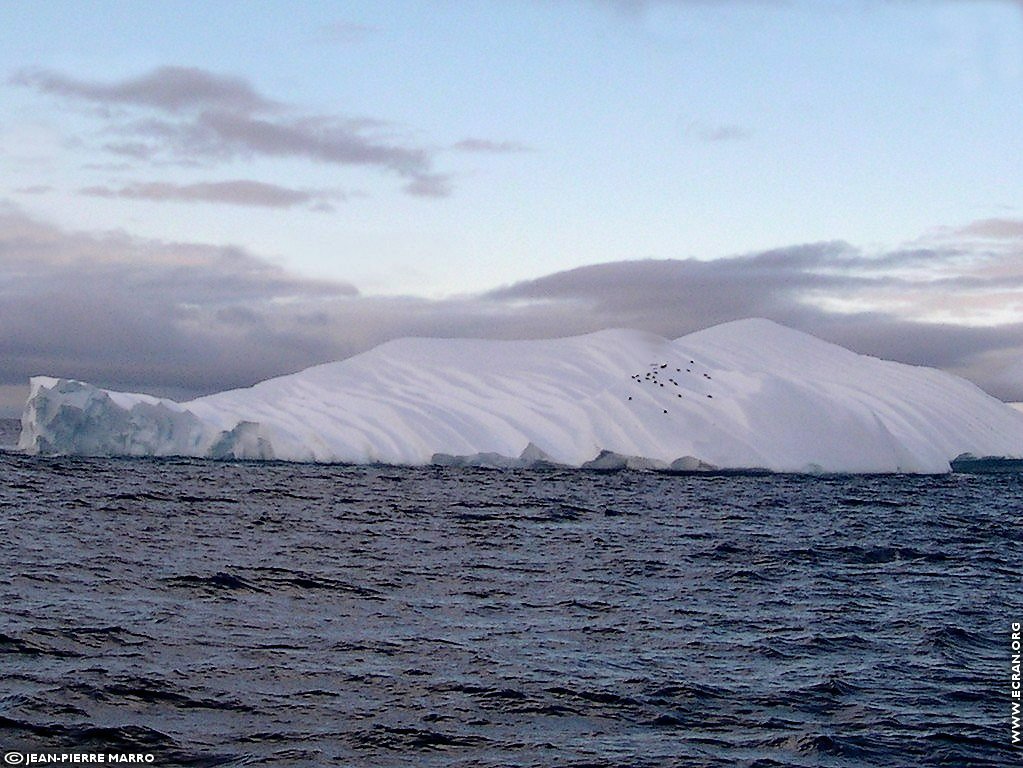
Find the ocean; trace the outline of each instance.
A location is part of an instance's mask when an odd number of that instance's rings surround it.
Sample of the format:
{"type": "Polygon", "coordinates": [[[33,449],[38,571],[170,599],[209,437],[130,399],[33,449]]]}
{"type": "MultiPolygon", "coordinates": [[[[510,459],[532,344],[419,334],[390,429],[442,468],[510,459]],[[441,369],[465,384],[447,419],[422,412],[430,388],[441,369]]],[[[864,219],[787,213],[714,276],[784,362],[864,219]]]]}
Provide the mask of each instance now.
{"type": "MultiPolygon", "coordinates": [[[[40,458],[0,452],[0,747],[6,753],[134,753],[162,766],[882,766],[1006,766],[1020,763],[1021,751],[1010,745],[1010,624],[1022,620],[1023,486],[1020,474],[920,476],[675,476],[641,472],[531,471],[161,460],[40,458]]],[[[0,444],[13,442],[8,422],[0,444]]]]}

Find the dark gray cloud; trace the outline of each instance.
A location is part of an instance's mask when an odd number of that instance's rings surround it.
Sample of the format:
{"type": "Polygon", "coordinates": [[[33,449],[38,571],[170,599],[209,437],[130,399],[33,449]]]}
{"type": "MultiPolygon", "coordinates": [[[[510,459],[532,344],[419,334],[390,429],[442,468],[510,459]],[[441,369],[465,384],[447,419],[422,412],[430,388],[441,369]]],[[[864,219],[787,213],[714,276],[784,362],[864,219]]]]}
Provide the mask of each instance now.
{"type": "MultiPolygon", "coordinates": [[[[584,267],[500,288],[485,294],[444,300],[360,296],[352,285],[298,278],[241,249],[144,240],[120,234],[85,234],[64,231],[0,207],[0,393],[38,374],[77,377],[105,386],[184,398],[243,385],[326,361],[341,359],[398,336],[537,338],[570,335],[611,327],[633,327],[673,338],[720,322],[752,316],[766,317],[864,353],[915,364],[933,365],[964,375],[1002,399],[1023,400],[1023,249],[991,251],[944,244],[870,255],[841,242],[807,244],[712,261],[682,260],[621,262],[584,267]],[[983,326],[955,320],[958,311],[971,316],[981,311],[1001,310],[1004,315],[983,326]]],[[[8,413],[20,405],[7,401],[8,413]]]]}
{"type": "Polygon", "coordinates": [[[845,296],[871,290],[904,289],[900,279],[887,271],[923,262],[930,265],[951,256],[933,251],[910,251],[893,253],[874,258],[865,257],[845,242],[827,242],[790,247],[719,260],[651,260],[610,263],[582,267],[495,290],[488,296],[503,301],[578,302],[609,322],[652,330],[666,336],[676,336],[710,325],[742,317],[757,316],[791,319],[793,308],[803,312],[807,297],[818,292],[832,297],[845,296]]]}
{"type": "Polygon", "coordinates": [[[279,104],[259,94],[242,78],[218,75],[193,67],[164,66],[140,77],[130,78],[114,83],[99,83],[81,80],[54,71],[42,69],[28,69],[17,72],[11,80],[14,84],[30,86],[42,92],[58,96],[73,98],[108,106],[143,106],[173,112],[196,108],[216,108],[248,113],[276,110],[279,104]]]}
{"type": "MultiPolygon", "coordinates": [[[[94,105],[103,124],[101,149],[120,157],[150,164],[208,165],[251,157],[300,158],[318,164],[375,168],[403,178],[403,189],[411,195],[435,197],[450,194],[451,175],[435,171],[435,149],[395,140],[396,126],[371,118],[347,119],[336,115],[302,114],[257,92],[247,81],[188,67],[162,67],[142,76],[109,83],[82,80],[48,70],[24,70],[13,77],[11,82],[66,100],[94,105]]],[[[493,152],[521,151],[525,148],[516,143],[474,138],[458,142],[455,147],[464,151],[493,152]]]]}
{"type": "Polygon", "coordinates": [[[333,199],[343,199],[344,195],[336,192],[302,190],[250,180],[229,180],[217,182],[204,182],[188,184],[177,184],[162,182],[139,182],[116,188],[97,186],[82,188],[79,193],[93,196],[151,200],[155,201],[213,202],[237,205],[279,208],[290,208],[301,205],[320,211],[332,211],[329,201],[333,199]]]}

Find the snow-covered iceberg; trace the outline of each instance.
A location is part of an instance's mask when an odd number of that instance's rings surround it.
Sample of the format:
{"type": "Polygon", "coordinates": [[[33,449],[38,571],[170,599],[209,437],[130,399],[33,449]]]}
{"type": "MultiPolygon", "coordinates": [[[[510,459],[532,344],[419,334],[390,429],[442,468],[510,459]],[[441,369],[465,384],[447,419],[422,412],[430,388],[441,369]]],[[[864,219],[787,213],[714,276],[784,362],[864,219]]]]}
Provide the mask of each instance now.
{"type": "Polygon", "coordinates": [[[136,456],[184,456],[324,462],[514,466],[549,464],[611,469],[622,467],[695,471],[717,468],[757,468],[790,472],[946,472],[957,455],[1023,457],[1023,415],[966,381],[943,372],[863,356],[763,319],[731,322],[673,340],[630,330],[609,330],[572,338],[524,341],[417,339],[395,340],[349,359],[183,403],[142,395],[106,391],[78,381],[35,377],[23,417],[19,448],[29,453],[136,456]]]}

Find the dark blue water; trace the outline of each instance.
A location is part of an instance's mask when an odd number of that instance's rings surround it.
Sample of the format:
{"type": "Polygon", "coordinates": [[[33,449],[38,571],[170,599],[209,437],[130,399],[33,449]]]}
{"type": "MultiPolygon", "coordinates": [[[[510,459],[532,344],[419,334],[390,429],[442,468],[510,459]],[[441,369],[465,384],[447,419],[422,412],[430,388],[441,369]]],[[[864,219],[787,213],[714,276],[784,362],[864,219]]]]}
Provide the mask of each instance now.
{"type": "Polygon", "coordinates": [[[161,765],[546,766],[1009,766],[1022,756],[1008,745],[1008,622],[1023,618],[1021,591],[1023,485],[1017,475],[871,478],[677,477],[641,473],[517,472],[162,461],[43,459],[0,453],[0,746],[5,750],[146,751],[161,765]]]}

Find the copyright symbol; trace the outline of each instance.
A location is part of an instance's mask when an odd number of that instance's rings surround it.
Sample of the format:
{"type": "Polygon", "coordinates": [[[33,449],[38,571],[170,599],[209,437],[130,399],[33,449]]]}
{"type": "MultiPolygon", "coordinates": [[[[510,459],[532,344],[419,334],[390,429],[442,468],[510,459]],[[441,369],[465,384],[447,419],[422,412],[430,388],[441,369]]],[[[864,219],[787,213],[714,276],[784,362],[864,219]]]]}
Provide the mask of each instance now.
{"type": "Polygon", "coordinates": [[[17,752],[7,752],[4,756],[5,763],[11,765],[19,765],[24,762],[25,758],[24,754],[17,752]]]}

